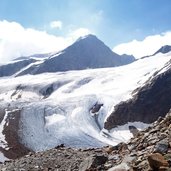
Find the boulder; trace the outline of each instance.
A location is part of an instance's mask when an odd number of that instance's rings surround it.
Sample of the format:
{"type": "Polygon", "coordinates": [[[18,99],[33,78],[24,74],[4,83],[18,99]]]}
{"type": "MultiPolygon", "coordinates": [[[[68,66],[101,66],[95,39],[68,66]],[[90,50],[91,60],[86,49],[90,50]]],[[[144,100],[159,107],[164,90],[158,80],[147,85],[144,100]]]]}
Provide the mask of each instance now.
{"type": "Polygon", "coordinates": [[[163,154],[167,152],[169,147],[169,143],[166,138],[165,140],[159,141],[156,145],[154,149],[154,152],[163,154]]]}
{"type": "Polygon", "coordinates": [[[80,171],[84,171],[92,169],[96,169],[98,167],[103,165],[108,159],[106,156],[102,155],[92,155],[86,158],[85,159],[80,165],[79,170],[80,171]]]}
{"type": "Polygon", "coordinates": [[[129,125],[129,129],[131,133],[132,133],[134,137],[138,136],[139,132],[139,131],[136,127],[131,125],[130,127],[129,125]]]}
{"type": "Polygon", "coordinates": [[[150,166],[153,170],[158,170],[163,167],[167,167],[170,165],[168,163],[163,156],[159,153],[152,153],[154,154],[150,154],[148,157],[148,161],[150,166]]]}
{"type": "Polygon", "coordinates": [[[94,114],[98,112],[103,105],[103,104],[96,103],[90,110],[90,112],[94,114]]]}

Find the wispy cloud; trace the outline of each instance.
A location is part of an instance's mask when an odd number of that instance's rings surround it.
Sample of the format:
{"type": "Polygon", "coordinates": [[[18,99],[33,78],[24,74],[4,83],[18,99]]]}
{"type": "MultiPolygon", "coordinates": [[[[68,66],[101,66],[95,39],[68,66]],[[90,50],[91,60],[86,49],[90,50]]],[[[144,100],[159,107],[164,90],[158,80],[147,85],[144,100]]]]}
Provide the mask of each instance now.
{"type": "Polygon", "coordinates": [[[37,53],[44,53],[57,51],[61,50],[65,48],[71,44],[77,39],[81,36],[83,36],[90,33],[89,29],[83,28],[78,28],[69,33],[65,37],[52,35],[47,33],[46,31],[40,31],[35,29],[29,28],[25,28],[20,24],[16,22],[9,22],[5,20],[1,21],[0,22],[0,63],[9,61],[10,60],[18,57],[23,56],[31,55],[37,53]]]}
{"type": "Polygon", "coordinates": [[[50,27],[53,28],[62,29],[62,24],[63,26],[62,21],[58,21],[60,20],[56,21],[52,21],[50,24],[50,27]]]}
{"type": "Polygon", "coordinates": [[[170,31],[156,35],[149,36],[144,39],[145,40],[140,41],[134,40],[130,42],[126,43],[120,44],[113,48],[113,51],[119,54],[128,54],[133,55],[137,58],[139,58],[147,55],[151,55],[155,52],[162,46],[167,45],[171,45],[171,31],[170,31]]]}
{"type": "Polygon", "coordinates": [[[88,29],[86,28],[79,28],[75,30],[70,32],[69,35],[71,37],[74,39],[77,39],[79,37],[90,34],[92,32],[88,29]]]}

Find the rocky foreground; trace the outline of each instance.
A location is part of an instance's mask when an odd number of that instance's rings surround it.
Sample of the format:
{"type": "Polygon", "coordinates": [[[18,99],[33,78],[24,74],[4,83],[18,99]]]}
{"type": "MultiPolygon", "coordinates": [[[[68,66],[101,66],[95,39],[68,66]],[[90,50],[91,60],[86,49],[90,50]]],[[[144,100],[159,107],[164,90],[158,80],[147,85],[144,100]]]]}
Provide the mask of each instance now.
{"type": "Polygon", "coordinates": [[[121,143],[114,147],[110,146],[99,149],[73,149],[65,147],[62,145],[50,150],[44,152],[34,153],[31,152],[27,155],[19,159],[14,160],[6,162],[0,165],[0,170],[7,171],[13,171],[11,170],[22,171],[68,171],[72,170],[87,171],[105,170],[114,171],[163,171],[167,171],[171,170],[171,110],[164,118],[160,118],[148,128],[146,130],[136,133],[134,138],[131,139],[127,144],[121,143]]]}

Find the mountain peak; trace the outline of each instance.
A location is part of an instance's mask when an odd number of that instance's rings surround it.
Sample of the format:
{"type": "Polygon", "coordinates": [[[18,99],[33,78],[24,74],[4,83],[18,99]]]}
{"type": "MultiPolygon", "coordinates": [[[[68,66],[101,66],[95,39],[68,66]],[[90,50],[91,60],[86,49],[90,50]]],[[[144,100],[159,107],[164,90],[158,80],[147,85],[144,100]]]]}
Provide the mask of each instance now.
{"type": "Polygon", "coordinates": [[[163,46],[159,49],[159,50],[154,53],[154,55],[155,55],[159,53],[163,53],[163,54],[167,53],[171,51],[171,46],[169,45],[165,45],[163,46]]]}
{"type": "Polygon", "coordinates": [[[76,43],[77,45],[77,43],[88,42],[95,42],[93,43],[97,42],[95,43],[99,42],[102,42],[103,43],[100,39],[96,38],[98,37],[92,34],[87,34],[89,35],[82,36],[78,38],[74,44],[76,43]]]}
{"type": "Polygon", "coordinates": [[[87,35],[79,37],[77,40],[78,41],[85,39],[98,39],[95,35],[91,34],[87,34],[87,35]]]}
{"type": "MultiPolygon", "coordinates": [[[[99,39],[94,35],[90,34],[85,36],[81,37],[74,43],[59,53],[59,52],[52,55],[50,53],[50,56],[38,63],[30,65],[21,70],[22,71],[17,74],[17,76],[27,74],[38,74],[46,72],[57,72],[73,70],[81,70],[89,68],[93,69],[96,68],[103,68],[119,66],[127,64],[133,62],[134,60],[132,57],[128,56],[124,57],[119,55],[115,53],[99,39]]],[[[0,69],[0,71],[3,70],[7,71],[9,69],[5,68],[0,69]]],[[[11,68],[15,68],[14,64],[11,68]]],[[[3,71],[3,75],[0,75],[1,76],[5,76],[3,71]]]]}

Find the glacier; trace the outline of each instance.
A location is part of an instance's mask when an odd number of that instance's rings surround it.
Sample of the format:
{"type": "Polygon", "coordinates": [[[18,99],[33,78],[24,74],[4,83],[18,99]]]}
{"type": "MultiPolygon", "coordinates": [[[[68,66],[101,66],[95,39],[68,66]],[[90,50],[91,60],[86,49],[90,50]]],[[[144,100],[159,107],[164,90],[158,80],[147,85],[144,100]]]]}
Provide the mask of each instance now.
{"type": "MultiPolygon", "coordinates": [[[[20,128],[18,132],[22,142],[25,146],[35,151],[40,151],[55,147],[60,144],[72,147],[100,147],[108,144],[115,145],[123,141],[129,141],[127,140],[133,136],[129,133],[128,125],[135,125],[138,129],[142,129],[148,126],[147,124],[139,123],[128,123],[127,125],[119,126],[109,131],[104,129],[104,123],[111,112],[118,103],[125,100],[132,98],[134,89],[142,86],[158,71],[162,69],[165,70],[164,66],[171,58],[171,53],[163,54],[159,53],[154,56],[138,60],[130,64],[123,66],[111,68],[95,69],[89,69],[78,71],[71,71],[51,73],[46,73],[35,75],[26,75],[17,77],[13,76],[0,78],[0,101],[5,107],[10,106],[10,108],[17,108],[21,109],[20,128]],[[92,108],[97,103],[102,105],[98,112],[94,114],[90,113],[92,108]]],[[[2,128],[0,133],[3,138],[2,128]]]]}

